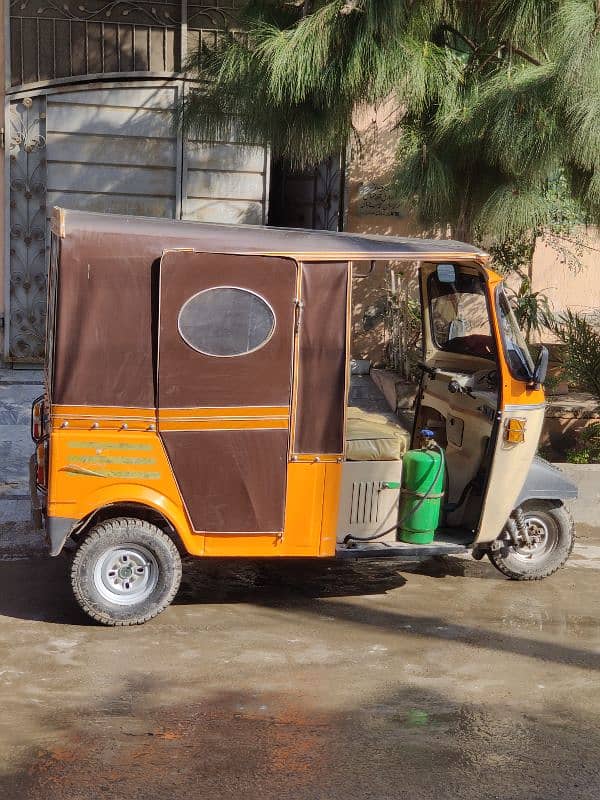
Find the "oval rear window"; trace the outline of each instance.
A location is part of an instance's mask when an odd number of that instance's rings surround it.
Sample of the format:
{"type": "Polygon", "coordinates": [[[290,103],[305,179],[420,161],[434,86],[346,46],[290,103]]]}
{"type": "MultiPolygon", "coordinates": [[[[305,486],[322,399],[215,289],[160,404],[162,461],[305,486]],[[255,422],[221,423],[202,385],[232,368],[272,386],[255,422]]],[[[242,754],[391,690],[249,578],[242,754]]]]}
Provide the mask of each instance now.
{"type": "Polygon", "coordinates": [[[195,350],[205,355],[221,357],[240,356],[254,351],[265,345],[272,337],[275,327],[275,315],[269,304],[260,296],[251,290],[235,287],[220,286],[201,291],[188,299],[181,308],[178,319],[178,326],[180,334],[186,343],[195,350]]]}

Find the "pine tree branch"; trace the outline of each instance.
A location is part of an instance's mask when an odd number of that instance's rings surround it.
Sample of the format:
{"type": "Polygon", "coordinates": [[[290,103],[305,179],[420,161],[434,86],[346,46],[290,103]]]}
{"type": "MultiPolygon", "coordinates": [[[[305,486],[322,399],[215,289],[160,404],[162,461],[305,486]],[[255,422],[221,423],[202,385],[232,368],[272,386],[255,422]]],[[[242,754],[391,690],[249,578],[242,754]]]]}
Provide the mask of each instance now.
{"type": "Polygon", "coordinates": [[[357,159],[359,162],[362,160],[364,151],[364,146],[362,138],[359,130],[355,125],[353,121],[351,121],[350,126],[351,132],[354,136],[357,144],[357,159]]]}
{"type": "Polygon", "coordinates": [[[290,6],[296,8],[302,8],[301,15],[302,17],[306,17],[312,10],[312,0],[288,0],[284,5],[290,6]]]}
{"type": "Polygon", "coordinates": [[[502,47],[519,56],[536,66],[542,66],[541,62],[533,56],[528,53],[512,43],[511,41],[507,40],[502,46],[502,47]]]}
{"type": "Polygon", "coordinates": [[[475,52],[480,48],[473,40],[451,25],[446,23],[442,25],[443,29],[459,38],[466,44],[470,47],[473,52],[475,52]]]}
{"type": "Polygon", "coordinates": [[[575,245],[580,248],[583,248],[595,252],[600,252],[600,248],[587,244],[587,243],[578,241],[573,237],[552,232],[551,234],[554,238],[562,240],[570,244],[575,245]]]}
{"type": "MultiPolygon", "coordinates": [[[[520,56],[524,59],[537,66],[542,66],[541,62],[536,58],[511,42],[507,40],[499,46],[503,49],[509,48],[512,53],[520,56]]],[[[456,36],[469,46],[473,52],[477,52],[479,49],[479,45],[472,39],[450,24],[444,23],[443,29],[456,36]]],[[[494,57],[492,56],[486,60],[486,63],[494,57]]]]}

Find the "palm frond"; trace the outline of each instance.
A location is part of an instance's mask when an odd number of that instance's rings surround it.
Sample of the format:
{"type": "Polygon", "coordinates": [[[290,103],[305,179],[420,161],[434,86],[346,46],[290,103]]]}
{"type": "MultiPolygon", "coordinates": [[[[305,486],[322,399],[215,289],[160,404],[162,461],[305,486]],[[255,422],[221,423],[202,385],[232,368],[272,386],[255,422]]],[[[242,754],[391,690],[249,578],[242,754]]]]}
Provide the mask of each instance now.
{"type": "Polygon", "coordinates": [[[547,40],[549,22],[560,7],[560,0],[495,0],[491,5],[490,16],[491,24],[496,31],[499,39],[509,40],[520,46],[533,47],[538,54],[547,40]]]}
{"type": "Polygon", "coordinates": [[[474,235],[475,226],[481,235],[498,239],[542,229],[546,225],[567,227],[582,214],[600,221],[600,42],[597,0],[487,0],[475,3],[458,0],[317,0],[304,16],[299,5],[282,0],[248,0],[242,17],[246,35],[224,35],[213,50],[199,49],[191,53],[186,67],[200,79],[177,111],[177,122],[191,136],[214,142],[228,136],[234,125],[238,142],[270,144],[273,154],[305,167],[341,150],[352,134],[352,115],[358,107],[396,96],[407,111],[399,134],[399,164],[392,187],[398,203],[408,204],[429,225],[461,227],[464,236],[474,235]],[[559,193],[552,188],[557,180],[562,181],[559,193]]]}
{"type": "Polygon", "coordinates": [[[507,239],[530,230],[541,230],[552,221],[553,205],[541,187],[508,183],[497,187],[482,205],[476,219],[476,225],[485,231],[493,231],[498,240],[507,239]]]}

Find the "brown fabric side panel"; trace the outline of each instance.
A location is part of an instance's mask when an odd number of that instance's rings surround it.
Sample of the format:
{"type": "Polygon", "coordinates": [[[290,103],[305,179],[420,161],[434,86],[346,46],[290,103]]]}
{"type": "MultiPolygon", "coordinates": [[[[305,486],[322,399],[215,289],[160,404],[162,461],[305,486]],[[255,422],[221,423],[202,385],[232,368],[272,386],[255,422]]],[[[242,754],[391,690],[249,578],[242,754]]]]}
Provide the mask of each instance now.
{"type": "Polygon", "coordinates": [[[283,530],[285,505],[288,430],[225,430],[221,431],[188,431],[166,432],[161,434],[172,467],[195,531],[224,532],[267,532],[283,530]]]}
{"type": "Polygon", "coordinates": [[[346,371],[346,342],[348,274],[348,264],[344,263],[304,264],[302,268],[302,291],[303,307],[300,330],[298,391],[296,424],[295,453],[342,453],[344,441],[344,414],[346,371]]]}
{"type": "Polygon", "coordinates": [[[53,401],[59,404],[154,407],[154,376],[152,350],[151,265],[160,251],[160,245],[155,241],[110,234],[102,236],[75,233],[62,241],[57,292],[57,305],[53,379],[53,401]]]}
{"type": "Polygon", "coordinates": [[[210,254],[179,251],[164,254],[161,264],[159,354],[159,407],[166,408],[217,406],[247,406],[288,405],[290,401],[294,318],[294,302],[296,287],[296,263],[288,258],[210,254]],[[223,358],[205,355],[196,351],[183,340],[178,329],[178,318],[181,308],[188,299],[199,292],[216,286],[228,286],[251,290],[267,301],[274,311],[276,324],[273,336],[265,345],[254,352],[238,356],[223,358]]]}
{"type": "Polygon", "coordinates": [[[163,250],[190,245],[189,234],[193,230],[201,243],[203,227],[156,220],[136,220],[115,215],[90,215],[67,211],[71,224],[66,238],[61,240],[58,278],[53,377],[53,402],[60,404],[145,407],[155,406],[155,355],[152,350],[157,344],[158,266],[163,250]],[[90,227],[81,231],[74,228],[75,221],[80,218],[90,221],[90,227]]]}

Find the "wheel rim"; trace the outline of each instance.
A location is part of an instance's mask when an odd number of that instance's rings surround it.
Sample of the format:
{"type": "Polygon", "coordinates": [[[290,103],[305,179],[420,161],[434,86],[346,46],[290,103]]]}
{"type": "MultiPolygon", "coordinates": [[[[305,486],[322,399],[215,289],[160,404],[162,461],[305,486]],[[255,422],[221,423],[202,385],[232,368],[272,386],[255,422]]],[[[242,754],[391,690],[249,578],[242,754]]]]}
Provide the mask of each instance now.
{"type": "Polygon", "coordinates": [[[531,545],[524,544],[519,547],[513,546],[512,550],[515,558],[530,563],[539,560],[544,557],[555,547],[558,538],[556,529],[540,516],[526,514],[524,521],[531,543],[531,545]]]}
{"type": "Polygon", "coordinates": [[[105,551],[97,561],[94,570],[94,584],[96,589],[104,599],[114,604],[127,606],[140,603],[150,595],[156,586],[159,572],[157,561],[152,553],[146,548],[137,544],[126,544],[116,547],[112,547],[105,551]]]}

